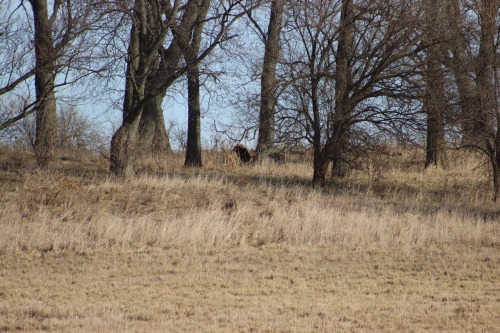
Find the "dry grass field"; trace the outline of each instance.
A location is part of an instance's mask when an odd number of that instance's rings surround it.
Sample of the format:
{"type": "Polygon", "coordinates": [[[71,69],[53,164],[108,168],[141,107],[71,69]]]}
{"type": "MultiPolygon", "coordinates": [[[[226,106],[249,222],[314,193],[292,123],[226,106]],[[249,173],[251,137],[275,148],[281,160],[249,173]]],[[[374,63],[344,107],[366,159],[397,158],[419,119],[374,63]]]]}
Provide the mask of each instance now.
{"type": "Polygon", "coordinates": [[[108,178],[105,161],[81,157],[61,159],[48,171],[37,170],[29,157],[3,149],[0,153],[0,331],[119,332],[408,332],[431,331],[460,332],[500,332],[500,204],[492,202],[488,170],[476,157],[454,155],[448,170],[423,170],[421,150],[407,150],[392,158],[372,157],[345,180],[334,180],[322,189],[309,186],[312,170],[305,157],[282,164],[264,162],[249,166],[239,166],[220,153],[205,154],[205,168],[199,170],[182,168],[182,156],[166,161],[144,160],[136,178],[124,182],[108,178]]]}

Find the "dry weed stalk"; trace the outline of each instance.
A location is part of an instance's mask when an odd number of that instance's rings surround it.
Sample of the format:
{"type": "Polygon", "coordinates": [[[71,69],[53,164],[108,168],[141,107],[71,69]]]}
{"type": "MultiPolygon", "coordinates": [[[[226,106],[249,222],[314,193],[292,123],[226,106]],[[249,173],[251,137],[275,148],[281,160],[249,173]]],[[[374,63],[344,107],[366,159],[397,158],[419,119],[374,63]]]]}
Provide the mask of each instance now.
{"type": "Polygon", "coordinates": [[[224,169],[232,171],[236,170],[240,163],[240,161],[239,157],[237,153],[233,151],[231,151],[224,159],[224,164],[223,162],[224,169]]]}

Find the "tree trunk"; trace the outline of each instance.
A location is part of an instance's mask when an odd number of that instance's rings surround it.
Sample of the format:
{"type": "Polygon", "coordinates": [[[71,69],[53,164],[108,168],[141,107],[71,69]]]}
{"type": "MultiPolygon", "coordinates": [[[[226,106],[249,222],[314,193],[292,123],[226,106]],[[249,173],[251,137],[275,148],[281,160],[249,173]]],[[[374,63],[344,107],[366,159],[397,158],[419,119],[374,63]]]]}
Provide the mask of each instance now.
{"type": "Polygon", "coordinates": [[[188,81],[188,128],[187,143],[185,163],[186,167],[202,167],[201,146],[201,121],[200,91],[199,70],[197,65],[187,73],[188,81]]]}
{"type": "Polygon", "coordinates": [[[498,76],[496,76],[496,67],[498,54],[495,51],[495,36],[496,32],[499,28],[500,24],[494,21],[500,7],[499,3],[495,1],[483,0],[479,2],[479,11],[481,30],[477,69],[476,73],[479,89],[479,98],[480,102],[482,135],[486,137],[486,144],[492,168],[494,195],[493,200],[497,201],[500,195],[500,112],[498,102],[498,76]]]}
{"type": "Polygon", "coordinates": [[[133,159],[135,158],[137,146],[137,135],[140,115],[130,122],[124,122],[112,137],[110,155],[110,172],[114,175],[120,178],[127,178],[133,175],[134,169],[133,159]]]}
{"type": "Polygon", "coordinates": [[[137,150],[137,141],[138,129],[141,118],[143,107],[142,103],[144,98],[147,74],[150,69],[151,63],[144,60],[149,57],[148,50],[145,45],[148,41],[146,31],[144,19],[147,9],[145,0],[136,0],[133,12],[133,16],[128,53],[128,59],[125,84],[125,93],[123,107],[123,117],[122,124],[112,137],[110,151],[110,173],[121,178],[125,178],[131,175],[134,168],[133,164],[137,150]]]}
{"type": "Polygon", "coordinates": [[[267,34],[265,41],[265,50],[263,62],[263,71],[261,77],[261,94],[259,120],[259,131],[257,147],[257,151],[264,151],[272,148],[275,140],[275,112],[274,108],[276,103],[276,69],[280,48],[279,44],[284,4],[284,0],[273,0],[271,4],[271,10],[267,34]]]}
{"type": "MultiPolygon", "coordinates": [[[[500,146],[500,142],[497,142],[497,147],[488,146],[490,163],[492,167],[493,181],[493,191],[494,189],[493,201],[495,202],[499,199],[500,195],[500,146]]],[[[500,141],[499,137],[498,135],[496,141],[500,141]]]]}
{"type": "Polygon", "coordinates": [[[477,71],[477,67],[474,60],[470,55],[468,51],[469,46],[467,41],[464,36],[464,31],[469,27],[464,27],[464,23],[461,15],[461,5],[459,0],[449,0],[447,10],[448,26],[446,30],[448,30],[450,43],[448,44],[453,56],[450,63],[450,67],[455,78],[459,95],[459,100],[461,112],[459,119],[461,130],[462,139],[461,144],[464,147],[474,147],[485,148],[485,130],[484,125],[486,120],[484,112],[481,108],[481,89],[478,81],[474,80],[471,72],[477,71]]]}
{"type": "Polygon", "coordinates": [[[169,139],[169,135],[166,129],[162,106],[161,105],[165,95],[165,93],[152,97],[144,106],[139,126],[139,133],[141,152],[155,156],[163,156],[171,154],[172,152],[169,139]]]}
{"type": "Polygon", "coordinates": [[[349,169],[346,154],[347,150],[349,127],[349,119],[351,112],[351,102],[349,96],[352,84],[351,69],[351,61],[354,44],[354,13],[352,0],[343,0],[342,5],[339,36],[338,42],[336,59],[337,65],[335,87],[335,113],[333,117],[332,129],[333,133],[332,139],[333,153],[332,176],[342,178],[346,176],[349,169]]]}
{"type": "Polygon", "coordinates": [[[319,147],[314,147],[314,160],[313,162],[314,170],[312,182],[313,186],[322,186],[324,185],[329,164],[329,158],[326,157],[324,153],[319,147]]]}
{"type": "Polygon", "coordinates": [[[479,48],[478,61],[476,73],[479,91],[479,129],[481,136],[492,140],[495,136],[494,132],[495,100],[494,81],[495,51],[495,42],[496,28],[495,19],[499,6],[499,1],[483,0],[479,2],[479,10],[481,26],[480,44],[479,48]]]}
{"type": "Polygon", "coordinates": [[[185,165],[187,167],[202,167],[201,146],[201,116],[200,93],[200,75],[199,66],[196,62],[200,47],[204,21],[208,12],[210,0],[201,0],[199,4],[200,6],[194,25],[193,31],[190,42],[185,46],[184,53],[185,60],[190,68],[187,72],[188,84],[188,131],[187,135],[185,165]]]}
{"type": "Polygon", "coordinates": [[[444,114],[446,109],[445,84],[445,78],[442,66],[443,60],[441,55],[442,29],[440,21],[441,17],[439,13],[441,5],[435,0],[426,0],[425,6],[425,27],[424,29],[427,43],[426,72],[424,76],[426,84],[424,99],[424,108],[427,115],[427,137],[426,158],[425,167],[431,166],[446,167],[445,147],[444,114]]]}
{"type": "Polygon", "coordinates": [[[335,145],[333,149],[332,160],[332,177],[341,178],[345,178],[349,171],[349,164],[347,160],[346,146],[347,145],[342,138],[338,138],[335,142],[335,145]]]}
{"type": "Polygon", "coordinates": [[[52,35],[52,21],[49,19],[46,0],[30,0],[33,11],[35,26],[35,54],[36,64],[35,83],[36,97],[39,104],[36,115],[35,153],[37,162],[39,166],[44,168],[48,166],[53,157],[57,136],[57,124],[56,103],[54,90],[55,74],[55,69],[54,65],[55,53],[52,35]]]}

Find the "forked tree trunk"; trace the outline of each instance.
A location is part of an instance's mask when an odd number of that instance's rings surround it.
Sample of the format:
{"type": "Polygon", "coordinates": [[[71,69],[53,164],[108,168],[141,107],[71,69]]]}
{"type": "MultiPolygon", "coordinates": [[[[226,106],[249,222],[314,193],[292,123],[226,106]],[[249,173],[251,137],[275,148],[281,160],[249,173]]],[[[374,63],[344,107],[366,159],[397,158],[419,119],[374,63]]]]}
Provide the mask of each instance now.
{"type": "Polygon", "coordinates": [[[275,115],[276,93],[276,69],[280,48],[279,44],[284,4],[284,0],[273,0],[271,4],[271,10],[267,34],[265,41],[265,50],[263,62],[263,71],[261,77],[261,94],[259,120],[259,130],[257,146],[257,151],[261,152],[272,148],[275,140],[275,115]]]}
{"type": "MultiPolygon", "coordinates": [[[[123,110],[123,121],[121,126],[114,135],[111,142],[110,161],[110,172],[114,175],[120,177],[126,177],[132,173],[137,154],[141,148],[138,141],[140,123],[144,108],[147,105],[154,107],[161,103],[157,97],[162,95],[176,79],[175,71],[182,56],[178,40],[190,32],[193,22],[197,14],[197,1],[189,1],[183,15],[177,35],[166,50],[162,46],[163,40],[171,28],[170,22],[165,22],[162,18],[164,6],[170,6],[164,3],[144,0],[135,0],[132,15],[132,23],[129,46],[127,57],[127,64],[123,110]],[[161,61],[158,61],[158,52],[162,52],[161,61]]],[[[155,121],[161,116],[157,112],[155,121]]],[[[169,21],[174,19],[167,16],[169,21]]],[[[175,16],[175,12],[170,14],[175,16]]]]}
{"type": "Polygon", "coordinates": [[[150,69],[151,62],[143,60],[148,57],[148,52],[145,46],[148,41],[148,35],[143,33],[146,25],[145,18],[147,10],[146,0],[136,0],[133,12],[133,16],[128,53],[128,59],[125,84],[125,93],[123,105],[123,117],[121,126],[112,137],[110,151],[110,173],[121,178],[125,178],[131,175],[134,168],[133,164],[138,147],[137,141],[138,129],[143,109],[140,104],[144,98],[146,79],[146,74],[150,69]]]}
{"type": "Polygon", "coordinates": [[[202,167],[201,146],[201,117],[200,94],[199,70],[197,65],[187,73],[188,81],[188,131],[186,151],[185,166],[188,167],[202,167]]]}
{"type": "Polygon", "coordinates": [[[35,154],[38,165],[43,168],[47,167],[54,155],[55,146],[57,137],[57,124],[56,103],[54,90],[55,76],[55,69],[54,65],[55,53],[52,35],[52,21],[49,19],[46,0],[30,0],[33,11],[35,26],[35,54],[36,64],[35,83],[36,97],[39,104],[36,115],[35,154]]]}

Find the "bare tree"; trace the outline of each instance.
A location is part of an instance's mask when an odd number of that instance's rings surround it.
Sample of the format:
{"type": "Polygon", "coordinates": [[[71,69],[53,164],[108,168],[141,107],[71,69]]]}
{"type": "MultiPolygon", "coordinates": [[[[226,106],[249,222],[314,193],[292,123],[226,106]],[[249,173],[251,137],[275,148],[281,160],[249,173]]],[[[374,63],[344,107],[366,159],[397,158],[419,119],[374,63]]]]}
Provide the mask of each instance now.
{"type": "Polygon", "coordinates": [[[349,139],[348,134],[349,118],[351,111],[349,96],[351,92],[350,88],[353,82],[352,73],[352,69],[354,54],[354,38],[355,20],[354,5],[353,0],[343,0],[342,2],[337,49],[335,56],[336,64],[335,91],[335,106],[332,124],[332,131],[335,136],[332,141],[332,175],[341,178],[346,176],[348,167],[346,152],[347,144],[349,139]]]}
{"type": "Polygon", "coordinates": [[[433,166],[445,167],[446,163],[445,148],[446,149],[444,123],[444,117],[447,106],[445,91],[445,76],[443,66],[442,48],[444,40],[443,29],[444,2],[435,0],[424,0],[425,15],[424,30],[424,42],[426,46],[425,53],[426,53],[424,78],[425,82],[425,92],[423,98],[423,104],[427,118],[427,130],[426,156],[425,167],[433,166]]]}
{"type": "Polygon", "coordinates": [[[185,43],[184,52],[184,57],[189,68],[187,72],[188,104],[188,128],[187,132],[185,166],[188,167],[202,167],[201,144],[201,116],[200,93],[200,71],[197,59],[201,44],[204,22],[210,5],[210,1],[204,0],[199,11],[190,41],[185,43]]]}
{"type": "Polygon", "coordinates": [[[325,180],[330,161],[334,159],[334,176],[344,176],[348,161],[347,151],[363,138],[377,137],[385,132],[395,131],[415,123],[415,115],[412,111],[395,108],[388,100],[414,96],[409,86],[414,86],[413,78],[419,65],[415,58],[422,48],[420,41],[421,37],[418,29],[420,9],[416,1],[402,1],[396,2],[388,0],[368,1],[341,0],[337,1],[318,0],[313,2],[296,1],[293,6],[286,41],[282,75],[290,78],[287,86],[281,94],[279,109],[280,130],[289,136],[293,133],[297,140],[310,142],[314,149],[314,167],[313,184],[322,184],[325,180]]]}
{"type": "Polygon", "coordinates": [[[35,55],[36,61],[35,82],[36,96],[38,103],[36,115],[36,128],[35,151],[38,165],[42,167],[47,167],[54,153],[55,143],[57,135],[57,121],[56,104],[54,88],[55,84],[55,67],[56,49],[52,35],[53,31],[53,25],[58,13],[62,1],[55,1],[52,14],[49,18],[48,9],[48,4],[46,0],[29,0],[33,11],[35,26],[35,55]]]}
{"type": "Polygon", "coordinates": [[[132,24],[127,61],[127,70],[123,112],[123,123],[111,139],[110,170],[114,175],[125,177],[133,171],[133,163],[138,147],[137,143],[138,129],[145,105],[157,96],[161,95],[179,78],[195,65],[202,61],[218,44],[230,37],[227,33],[229,27],[246,12],[246,1],[241,0],[223,1],[213,4],[213,19],[219,22],[216,29],[211,36],[204,49],[199,53],[194,62],[187,65],[180,65],[179,61],[183,54],[183,49],[188,46],[192,34],[196,26],[196,20],[203,6],[204,0],[191,0],[185,1],[177,0],[172,3],[158,0],[154,1],[135,0],[132,10],[132,24]],[[162,17],[161,29],[151,29],[156,25],[148,23],[156,17],[162,17]],[[154,66],[159,52],[160,58],[158,67],[154,66]],[[169,40],[168,48],[161,46],[169,40]]]}
{"type": "Polygon", "coordinates": [[[285,0],[273,0],[271,3],[269,20],[267,32],[264,32],[256,22],[250,17],[255,24],[263,39],[265,48],[264,52],[263,65],[261,77],[260,109],[259,113],[259,130],[257,146],[257,151],[266,151],[274,145],[275,137],[275,111],[277,82],[276,77],[276,69],[280,48],[280,38],[285,0]]]}
{"type": "Polygon", "coordinates": [[[499,96],[498,81],[498,59],[500,35],[500,16],[499,8],[500,4],[496,1],[480,0],[472,2],[464,2],[460,0],[448,0],[448,8],[446,36],[448,41],[444,59],[453,74],[459,97],[461,132],[462,140],[461,147],[476,149],[484,153],[490,162],[493,176],[494,200],[498,199],[500,195],[500,133],[499,129],[500,119],[498,100],[499,96]]]}
{"type": "Polygon", "coordinates": [[[96,62],[95,47],[98,43],[89,34],[105,14],[100,11],[102,4],[84,0],[64,1],[30,0],[20,2],[2,1],[0,5],[5,6],[7,15],[6,31],[8,36],[6,40],[0,39],[2,47],[6,47],[2,61],[5,71],[0,71],[0,80],[3,86],[0,90],[1,97],[10,98],[19,94],[28,96],[27,100],[17,114],[4,119],[0,125],[0,129],[4,129],[36,111],[35,156],[40,167],[47,167],[54,154],[57,133],[56,91],[69,86],[93,73],[99,73],[105,66],[99,68],[96,62]],[[34,85],[35,94],[31,93],[33,83],[30,78],[35,76],[34,85]],[[31,8],[25,7],[28,2],[31,8]]]}
{"type": "Polygon", "coordinates": [[[476,73],[480,92],[479,97],[481,114],[485,114],[481,119],[481,132],[486,132],[486,151],[491,163],[493,174],[494,202],[500,197],[500,109],[498,102],[500,94],[498,84],[498,56],[500,32],[500,17],[499,15],[500,3],[493,1],[483,0],[478,2],[478,13],[480,20],[480,40],[477,69],[476,73]]]}

